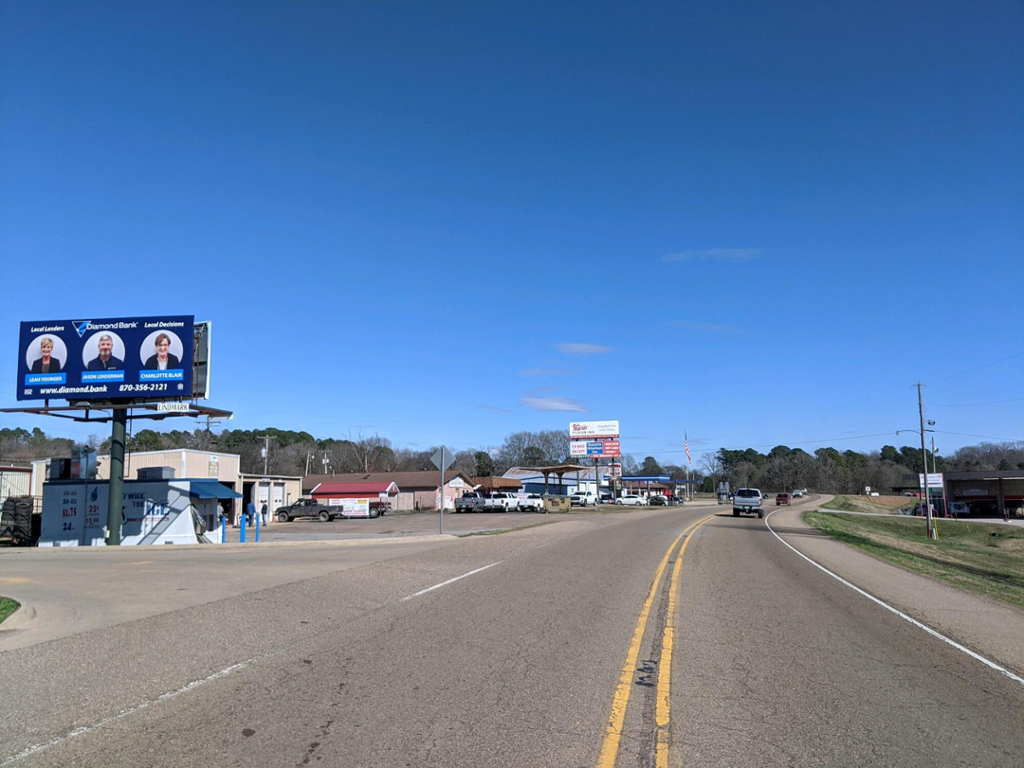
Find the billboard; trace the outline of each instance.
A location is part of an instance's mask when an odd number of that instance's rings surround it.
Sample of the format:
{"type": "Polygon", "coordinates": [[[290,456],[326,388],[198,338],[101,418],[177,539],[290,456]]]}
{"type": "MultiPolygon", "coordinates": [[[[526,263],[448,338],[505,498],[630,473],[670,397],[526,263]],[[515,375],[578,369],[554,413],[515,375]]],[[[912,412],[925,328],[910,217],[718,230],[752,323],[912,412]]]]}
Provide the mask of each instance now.
{"type": "Polygon", "coordinates": [[[585,456],[601,458],[608,457],[616,457],[620,455],[620,444],[618,440],[579,440],[570,442],[570,457],[581,457],[585,456]]]}
{"type": "Polygon", "coordinates": [[[619,438],[619,420],[602,421],[574,422],[569,423],[569,437],[573,440],[584,439],[619,438]]]}
{"type": "Polygon", "coordinates": [[[68,400],[152,399],[192,397],[192,379],[194,318],[190,316],[158,316],[148,317],[22,322],[20,330],[17,387],[17,400],[63,399],[68,400]]]}

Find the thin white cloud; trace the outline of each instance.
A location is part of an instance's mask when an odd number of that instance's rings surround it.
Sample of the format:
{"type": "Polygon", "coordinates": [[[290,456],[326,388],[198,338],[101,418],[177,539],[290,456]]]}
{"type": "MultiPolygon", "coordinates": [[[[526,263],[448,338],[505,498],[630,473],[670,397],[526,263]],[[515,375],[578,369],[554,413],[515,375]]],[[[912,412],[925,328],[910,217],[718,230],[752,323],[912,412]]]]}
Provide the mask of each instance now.
{"type": "Polygon", "coordinates": [[[569,369],[553,369],[533,368],[520,371],[520,376],[529,377],[539,377],[563,375],[568,375],[574,372],[569,369]]]}
{"type": "Polygon", "coordinates": [[[521,401],[525,407],[536,410],[547,411],[562,411],[585,412],[587,410],[579,401],[569,398],[557,396],[551,396],[547,397],[522,397],[521,401]]]}
{"type": "Polygon", "coordinates": [[[717,248],[713,249],[683,251],[666,255],[661,258],[665,262],[674,262],[688,260],[708,260],[741,262],[751,260],[758,257],[763,253],[763,249],[757,248],[750,248],[730,249],[717,248]]]}
{"type": "Polygon", "coordinates": [[[612,347],[601,345],[586,343],[561,343],[557,345],[557,349],[563,353],[573,355],[590,355],[611,353],[612,347]]]}
{"type": "Polygon", "coordinates": [[[510,409],[494,406],[479,404],[475,407],[493,413],[511,413],[514,412],[510,409]]]}
{"type": "Polygon", "coordinates": [[[737,334],[743,331],[738,327],[721,324],[695,321],[675,321],[673,325],[696,331],[721,334],[737,334]]]}

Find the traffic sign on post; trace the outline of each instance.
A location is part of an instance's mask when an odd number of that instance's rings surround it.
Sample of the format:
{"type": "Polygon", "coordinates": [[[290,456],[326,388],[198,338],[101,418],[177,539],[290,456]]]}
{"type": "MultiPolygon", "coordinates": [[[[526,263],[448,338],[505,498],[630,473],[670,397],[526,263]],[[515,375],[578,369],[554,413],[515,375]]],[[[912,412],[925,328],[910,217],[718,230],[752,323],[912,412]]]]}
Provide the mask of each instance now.
{"type": "Polygon", "coordinates": [[[431,459],[432,463],[441,471],[445,471],[454,463],[455,459],[451,452],[443,445],[432,455],[431,459]]]}
{"type": "Polygon", "coordinates": [[[442,444],[442,445],[431,458],[432,463],[440,470],[440,477],[438,498],[439,506],[439,533],[443,535],[443,527],[445,500],[444,490],[445,482],[445,471],[454,463],[455,459],[451,452],[442,444]]]}

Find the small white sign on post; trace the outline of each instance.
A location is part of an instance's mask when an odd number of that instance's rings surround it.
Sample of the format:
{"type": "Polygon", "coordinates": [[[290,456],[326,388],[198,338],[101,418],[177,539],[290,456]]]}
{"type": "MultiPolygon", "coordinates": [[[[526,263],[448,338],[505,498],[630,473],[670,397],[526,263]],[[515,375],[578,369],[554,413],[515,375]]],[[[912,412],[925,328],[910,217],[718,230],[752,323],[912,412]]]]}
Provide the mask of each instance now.
{"type": "MultiPolygon", "coordinates": [[[[929,473],[927,476],[927,486],[929,489],[934,488],[943,488],[943,473],[929,473]]],[[[920,473],[919,474],[919,488],[923,490],[925,486],[925,475],[920,473]]]]}
{"type": "Polygon", "coordinates": [[[164,413],[189,413],[191,408],[190,403],[176,402],[161,402],[157,404],[157,412],[164,413]]]}

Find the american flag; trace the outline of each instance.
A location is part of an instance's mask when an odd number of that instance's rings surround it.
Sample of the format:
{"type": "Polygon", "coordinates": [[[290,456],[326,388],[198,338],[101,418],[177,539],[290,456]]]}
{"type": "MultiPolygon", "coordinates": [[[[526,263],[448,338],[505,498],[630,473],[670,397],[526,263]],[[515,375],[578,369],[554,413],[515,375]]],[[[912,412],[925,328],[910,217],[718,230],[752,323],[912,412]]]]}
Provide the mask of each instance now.
{"type": "Polygon", "coordinates": [[[685,452],[687,460],[687,464],[691,466],[692,462],[688,440],[688,437],[684,431],[684,440],[685,452]]]}

